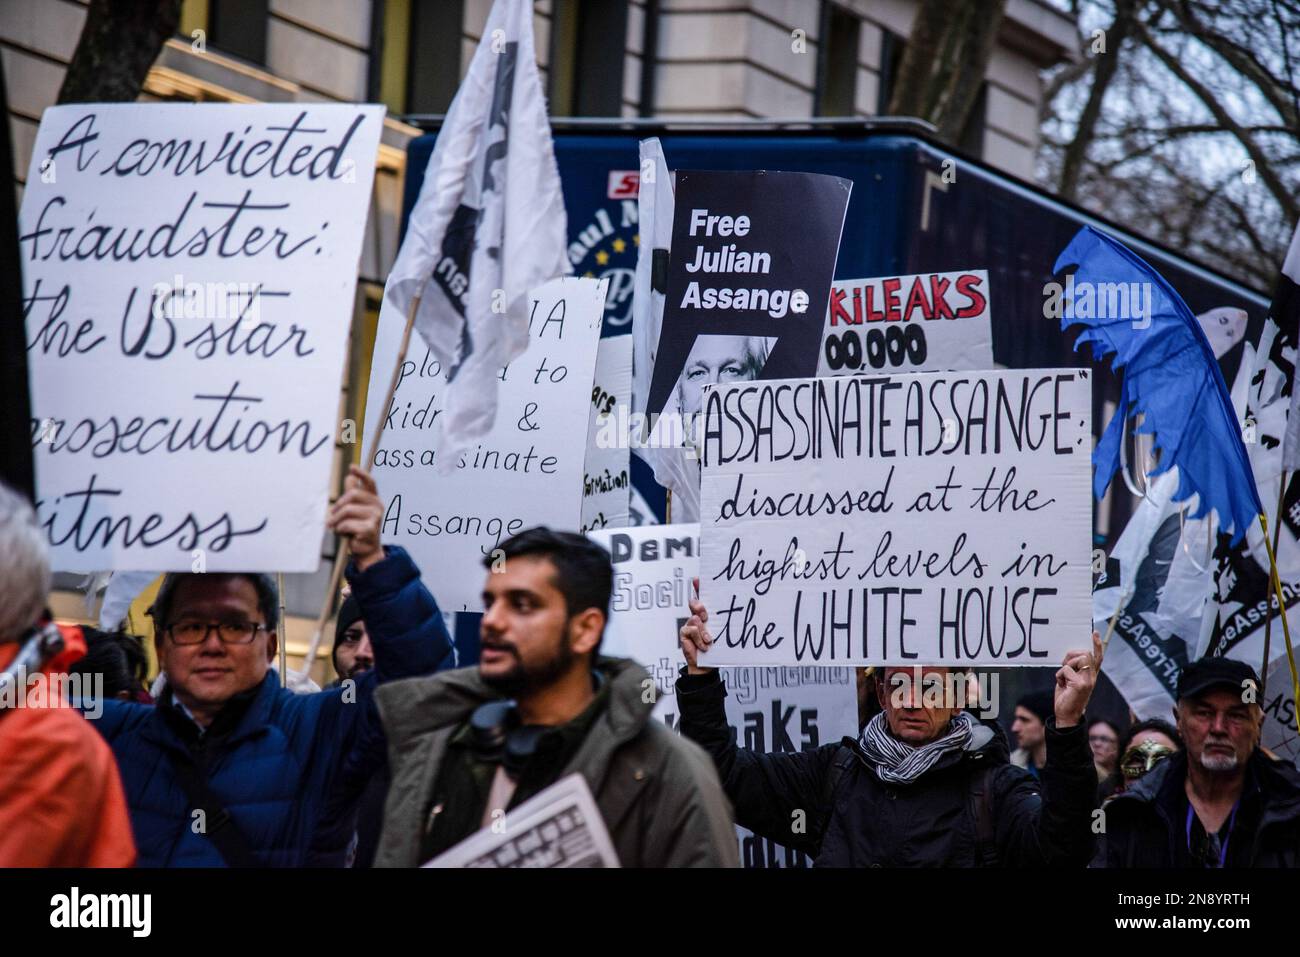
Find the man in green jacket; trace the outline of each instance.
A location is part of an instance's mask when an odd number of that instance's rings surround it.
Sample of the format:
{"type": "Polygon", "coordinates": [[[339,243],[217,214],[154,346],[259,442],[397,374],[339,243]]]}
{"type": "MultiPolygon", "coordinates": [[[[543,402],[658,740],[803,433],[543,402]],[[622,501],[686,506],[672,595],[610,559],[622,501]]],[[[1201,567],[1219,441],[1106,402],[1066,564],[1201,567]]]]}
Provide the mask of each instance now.
{"type": "Polygon", "coordinates": [[[595,799],[623,867],[739,866],[731,810],[709,756],[652,717],[656,687],[642,666],[630,660],[598,657],[612,593],[612,568],[608,552],[583,536],[537,527],[505,540],[487,559],[479,666],[381,686],[376,697],[388,741],[392,776],[375,866],[415,866],[436,857],[481,829],[507,818],[510,810],[571,773],[581,773],[595,799]]]}

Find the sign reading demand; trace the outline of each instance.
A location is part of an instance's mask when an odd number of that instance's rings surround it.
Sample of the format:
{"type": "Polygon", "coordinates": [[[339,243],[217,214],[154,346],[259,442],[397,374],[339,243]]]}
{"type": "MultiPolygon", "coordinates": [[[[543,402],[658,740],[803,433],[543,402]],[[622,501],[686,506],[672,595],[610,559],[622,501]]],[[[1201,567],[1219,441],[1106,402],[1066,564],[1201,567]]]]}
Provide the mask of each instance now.
{"type": "Polygon", "coordinates": [[[45,111],[34,148],[19,224],[39,514],[59,570],[315,570],[319,563],[338,406],[361,245],[384,107],[360,105],[89,104],[54,107],[45,111]]]}
{"type": "Polygon", "coordinates": [[[1090,383],[1087,369],[1054,369],[846,377],[737,383],[710,388],[704,400],[701,589],[715,641],[707,665],[1055,665],[1068,648],[1086,647],[1091,627],[1090,383]]]}

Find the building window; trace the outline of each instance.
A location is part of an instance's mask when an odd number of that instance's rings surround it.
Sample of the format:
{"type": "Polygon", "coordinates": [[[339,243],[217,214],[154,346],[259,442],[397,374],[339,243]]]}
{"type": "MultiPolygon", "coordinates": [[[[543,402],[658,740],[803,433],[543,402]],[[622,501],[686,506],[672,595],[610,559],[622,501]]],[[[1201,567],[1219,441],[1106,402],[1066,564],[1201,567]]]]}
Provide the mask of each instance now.
{"type": "Polygon", "coordinates": [[[855,101],[857,80],[860,21],[857,16],[837,4],[824,2],[822,11],[817,84],[815,100],[815,116],[851,116],[855,114],[855,101]]]}
{"type": "Polygon", "coordinates": [[[464,16],[464,0],[375,0],[372,7],[372,37],[369,82],[371,98],[384,103],[393,114],[445,114],[459,85],[464,16]]]}
{"type": "Polygon", "coordinates": [[[550,113],[554,116],[617,116],[622,114],[623,84],[629,0],[554,0],[551,33],[550,68],[548,72],[550,113]]]}
{"type": "Polygon", "coordinates": [[[266,66],[266,56],[268,13],[268,0],[208,0],[208,43],[214,49],[260,66],[266,66]]]}
{"type": "Polygon", "coordinates": [[[906,43],[905,38],[881,27],[882,34],[877,106],[876,113],[880,115],[887,115],[890,101],[897,82],[898,73],[902,61],[906,43]]]}

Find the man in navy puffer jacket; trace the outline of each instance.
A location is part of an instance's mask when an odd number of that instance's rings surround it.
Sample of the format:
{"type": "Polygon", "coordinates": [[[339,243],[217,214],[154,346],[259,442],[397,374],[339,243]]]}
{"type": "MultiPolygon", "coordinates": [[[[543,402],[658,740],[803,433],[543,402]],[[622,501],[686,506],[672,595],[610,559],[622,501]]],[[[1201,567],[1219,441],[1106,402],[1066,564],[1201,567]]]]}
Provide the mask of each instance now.
{"type": "Polygon", "coordinates": [[[94,724],[114,750],[127,796],[140,866],[300,866],[306,861],[314,829],[341,766],[385,745],[372,696],[378,683],[427,674],[455,665],[452,644],[435,600],[420,581],[419,571],[403,549],[379,544],[383,508],[370,475],[354,467],[329,517],[330,528],[352,539],[347,578],[366,619],[376,665],[354,681],[311,695],[286,691],[269,665],[277,654],[276,625],[279,602],[273,579],[261,574],[169,574],[153,606],[156,651],[168,685],[156,707],[110,700],[94,724]]]}

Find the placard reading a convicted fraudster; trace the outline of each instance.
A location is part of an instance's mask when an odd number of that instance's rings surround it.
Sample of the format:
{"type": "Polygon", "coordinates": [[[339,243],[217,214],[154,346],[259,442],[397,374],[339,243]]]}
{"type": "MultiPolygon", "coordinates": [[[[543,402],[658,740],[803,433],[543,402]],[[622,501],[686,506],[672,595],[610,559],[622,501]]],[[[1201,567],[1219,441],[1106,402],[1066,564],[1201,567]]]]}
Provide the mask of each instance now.
{"type": "Polygon", "coordinates": [[[847,377],[728,384],[711,388],[704,402],[701,587],[714,639],[708,665],[1057,665],[1068,648],[1086,647],[1091,623],[1090,373],[1082,368],[847,377]]]}
{"type": "Polygon", "coordinates": [[[461,454],[451,475],[440,475],[436,467],[448,375],[421,340],[414,336],[401,365],[398,388],[388,409],[382,409],[401,339],[405,318],[396,312],[382,311],[376,338],[366,415],[367,446],[383,414],[388,418],[381,445],[373,457],[373,471],[386,506],[382,527],[383,541],[405,547],[420,568],[426,583],[446,611],[480,610],[485,570],[483,562],[504,539],[536,524],[575,532],[581,525],[589,413],[607,282],[593,279],[566,278],[549,281],[531,293],[528,349],[499,373],[497,414],[492,429],[461,454]]]}
{"type": "Polygon", "coordinates": [[[58,570],[313,571],[319,566],[347,338],[384,107],[347,104],[131,104],[58,105],[45,111],[34,146],[19,225],[39,515],[58,570]]]}
{"type": "Polygon", "coordinates": [[[993,368],[992,330],[988,274],[984,269],[863,279],[839,280],[833,283],[827,308],[817,375],[872,374],[993,368]]]}

